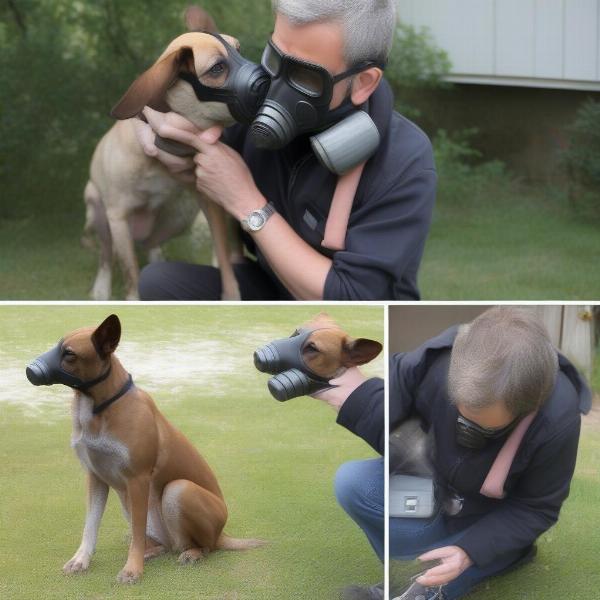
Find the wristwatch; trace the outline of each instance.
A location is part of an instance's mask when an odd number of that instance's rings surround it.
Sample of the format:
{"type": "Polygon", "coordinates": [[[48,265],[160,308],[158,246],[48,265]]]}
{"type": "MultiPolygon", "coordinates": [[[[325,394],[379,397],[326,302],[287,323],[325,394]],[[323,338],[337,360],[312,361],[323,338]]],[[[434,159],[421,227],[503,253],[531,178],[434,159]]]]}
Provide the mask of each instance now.
{"type": "Polygon", "coordinates": [[[252,211],[245,219],[242,219],[241,224],[242,229],[247,232],[258,232],[263,228],[268,220],[276,211],[274,207],[270,202],[267,205],[260,209],[252,211]]]}

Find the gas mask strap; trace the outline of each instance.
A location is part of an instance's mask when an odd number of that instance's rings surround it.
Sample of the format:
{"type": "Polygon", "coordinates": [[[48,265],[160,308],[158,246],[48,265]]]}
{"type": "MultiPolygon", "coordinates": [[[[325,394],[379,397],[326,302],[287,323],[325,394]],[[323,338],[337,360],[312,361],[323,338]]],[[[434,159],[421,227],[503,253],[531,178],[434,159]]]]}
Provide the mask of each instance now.
{"type": "Polygon", "coordinates": [[[366,161],[339,177],[332,201],[326,224],[324,238],[321,245],[325,248],[336,251],[341,251],[345,249],[345,242],[350,215],[357,191],[366,163],[366,161]]]}
{"type": "Polygon", "coordinates": [[[523,439],[531,424],[537,415],[538,411],[525,416],[508,437],[496,458],[481,488],[480,493],[485,496],[490,498],[501,499],[505,496],[504,486],[514,459],[523,439]]]}
{"type": "Polygon", "coordinates": [[[122,387],[116,394],[93,409],[93,414],[97,415],[101,413],[113,403],[127,393],[133,386],[133,381],[130,373],[126,382],[122,387]]]}
{"type": "Polygon", "coordinates": [[[98,384],[107,379],[111,372],[112,368],[112,364],[109,360],[109,365],[107,370],[96,378],[91,380],[85,381],[80,385],[75,388],[82,391],[86,391],[98,384]]]}

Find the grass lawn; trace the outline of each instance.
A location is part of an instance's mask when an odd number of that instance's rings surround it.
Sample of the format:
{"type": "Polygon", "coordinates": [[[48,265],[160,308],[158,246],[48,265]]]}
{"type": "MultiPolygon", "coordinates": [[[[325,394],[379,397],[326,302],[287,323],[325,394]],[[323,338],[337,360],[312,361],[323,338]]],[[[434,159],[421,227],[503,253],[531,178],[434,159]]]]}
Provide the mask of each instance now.
{"type": "MultiPolygon", "coordinates": [[[[492,185],[483,201],[481,192],[466,196],[459,202],[452,202],[441,193],[420,274],[420,287],[425,300],[571,300],[600,298],[600,279],[597,265],[600,254],[600,235],[598,223],[581,220],[570,213],[562,196],[523,186],[510,193],[505,189],[495,190],[492,185]]],[[[52,210],[27,213],[18,210],[11,218],[0,219],[0,300],[86,300],[96,271],[96,256],[79,246],[84,213],[83,202],[76,199],[56,201],[52,210]]],[[[211,253],[198,235],[189,235],[167,244],[166,254],[171,259],[207,262],[211,253]]],[[[114,299],[123,299],[119,269],[115,269],[114,299]]]]}
{"type": "MultiPolygon", "coordinates": [[[[339,588],[349,583],[372,583],[382,579],[382,569],[365,538],[337,504],[333,494],[332,479],[338,466],[348,460],[375,457],[374,452],[361,440],[335,424],[335,413],[317,401],[305,397],[280,404],[271,398],[266,387],[267,377],[253,369],[252,353],[260,344],[291,333],[295,327],[319,311],[314,307],[114,307],[123,323],[123,341],[117,353],[140,387],[151,393],[162,412],[193,441],[217,474],[230,511],[227,533],[240,537],[261,537],[271,541],[267,547],[246,552],[217,552],[196,565],[181,567],[173,554],[148,562],[142,581],[134,587],[120,586],[115,579],[127,556],[126,526],[116,494],[111,493],[101,527],[97,550],[87,575],[64,577],[60,569],[79,546],[85,511],[83,471],[70,447],[70,390],[63,386],[36,388],[25,379],[24,369],[27,363],[74,327],[99,323],[112,309],[106,306],[30,307],[0,306],[2,383],[0,395],[0,597],[10,599],[198,598],[204,600],[250,600],[289,598],[312,600],[336,599],[339,588]]],[[[327,307],[327,311],[353,335],[383,340],[383,310],[369,307],[327,307]]],[[[370,375],[382,376],[384,360],[380,357],[364,370],[370,375]]]]}
{"type": "Polygon", "coordinates": [[[483,198],[478,194],[464,197],[460,202],[452,203],[440,194],[419,278],[423,299],[430,300],[591,300],[600,298],[600,280],[598,268],[600,253],[600,222],[586,221],[573,215],[566,206],[566,199],[561,195],[522,185],[511,191],[489,189],[489,194],[483,198]]]}

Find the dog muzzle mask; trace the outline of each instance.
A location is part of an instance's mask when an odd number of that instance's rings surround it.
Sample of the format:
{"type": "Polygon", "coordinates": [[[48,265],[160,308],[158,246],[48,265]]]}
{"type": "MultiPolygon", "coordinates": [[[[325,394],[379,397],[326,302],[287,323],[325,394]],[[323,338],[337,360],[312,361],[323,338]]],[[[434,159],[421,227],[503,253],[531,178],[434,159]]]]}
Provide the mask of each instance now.
{"type": "Polygon", "coordinates": [[[103,381],[109,376],[111,369],[110,361],[107,369],[101,375],[91,380],[83,380],[76,376],[64,370],[61,366],[65,353],[62,338],[54,347],[34,360],[26,369],[26,375],[29,381],[35,386],[61,384],[65,385],[76,390],[85,391],[103,381]]]}
{"type": "Polygon", "coordinates": [[[230,44],[220,34],[210,33],[215,37],[225,46],[228,56],[229,75],[224,85],[218,88],[210,87],[202,84],[194,74],[187,72],[180,73],[179,77],[191,85],[199,102],[219,102],[227,104],[232,116],[237,122],[248,125],[253,121],[266,97],[270,83],[270,77],[261,66],[246,59],[230,44]]]}
{"type": "Polygon", "coordinates": [[[297,331],[290,337],[274,341],[257,350],[254,354],[254,364],[259,371],[273,375],[268,382],[268,388],[273,397],[281,402],[334,387],[329,384],[329,380],[320,376],[312,371],[306,364],[303,357],[303,351],[313,330],[302,329],[297,331]]]}

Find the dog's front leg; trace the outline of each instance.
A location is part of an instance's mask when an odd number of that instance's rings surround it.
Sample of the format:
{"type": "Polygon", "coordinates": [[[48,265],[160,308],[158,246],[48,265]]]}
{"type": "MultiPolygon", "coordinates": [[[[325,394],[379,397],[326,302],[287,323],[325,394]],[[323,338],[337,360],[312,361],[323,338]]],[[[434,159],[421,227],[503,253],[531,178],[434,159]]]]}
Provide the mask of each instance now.
{"type": "Polygon", "coordinates": [[[139,268],[127,216],[119,211],[112,211],[108,210],[107,215],[113,242],[113,247],[121,265],[125,282],[126,300],[139,300],[138,290],[139,268]]]}
{"type": "Polygon", "coordinates": [[[241,296],[238,283],[235,275],[231,260],[230,246],[228,236],[228,228],[227,215],[224,209],[217,204],[209,200],[205,200],[205,212],[213,240],[213,244],[220,272],[222,284],[222,292],[221,296],[222,300],[241,300],[241,296]]]}
{"type": "Polygon", "coordinates": [[[138,581],[141,576],[143,571],[146,540],[146,531],[149,491],[150,479],[150,475],[141,475],[130,479],[127,483],[127,489],[128,505],[131,523],[131,532],[132,534],[127,561],[124,567],[118,575],[117,580],[121,583],[134,583],[138,581]]]}
{"type": "Polygon", "coordinates": [[[109,489],[108,485],[97,478],[93,473],[88,471],[88,486],[87,511],[84,529],[81,544],[75,554],[63,567],[64,574],[71,574],[86,571],[89,565],[91,557],[95,549],[100,522],[105,508],[109,489]]]}

